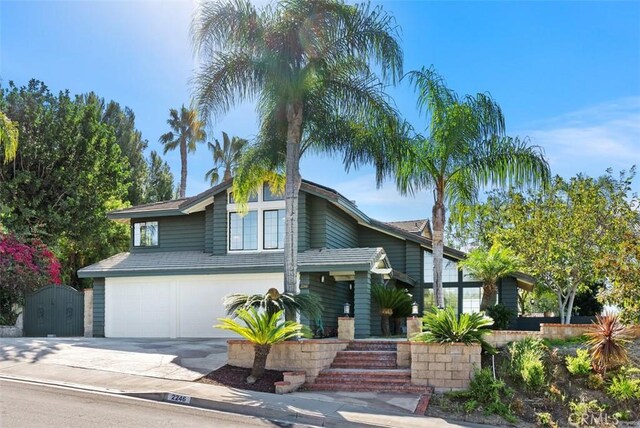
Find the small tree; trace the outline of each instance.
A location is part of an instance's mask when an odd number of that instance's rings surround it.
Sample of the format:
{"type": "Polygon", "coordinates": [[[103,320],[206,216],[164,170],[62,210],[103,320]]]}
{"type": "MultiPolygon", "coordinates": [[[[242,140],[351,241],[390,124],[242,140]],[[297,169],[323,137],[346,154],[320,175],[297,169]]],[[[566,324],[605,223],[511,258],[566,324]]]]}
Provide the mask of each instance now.
{"type": "Polygon", "coordinates": [[[4,113],[0,111],[0,148],[3,148],[3,155],[4,163],[9,163],[14,159],[17,153],[19,137],[18,139],[19,133],[17,123],[10,120],[4,113]]]}
{"type": "Polygon", "coordinates": [[[241,308],[247,309],[251,307],[264,310],[268,313],[272,314],[284,310],[289,313],[295,314],[297,311],[311,319],[317,319],[321,317],[323,312],[323,308],[320,302],[315,298],[309,295],[286,293],[280,293],[276,288],[270,288],[264,295],[260,294],[251,295],[238,293],[229,295],[225,297],[223,304],[228,315],[233,316],[241,308]]]}
{"type": "Polygon", "coordinates": [[[512,250],[504,248],[495,243],[488,251],[482,248],[471,251],[466,259],[458,263],[459,269],[467,269],[469,273],[483,282],[483,292],[480,306],[480,310],[485,310],[497,303],[497,285],[499,280],[504,277],[516,273],[521,266],[521,262],[520,258],[516,256],[512,250]]]}
{"type": "Polygon", "coordinates": [[[390,329],[389,320],[391,316],[397,310],[408,304],[411,305],[411,299],[405,290],[400,289],[379,284],[374,284],[371,289],[372,297],[376,303],[380,306],[381,326],[383,336],[390,336],[390,329]]]}
{"type": "Polygon", "coordinates": [[[280,343],[286,340],[298,337],[306,337],[310,335],[306,327],[299,323],[291,321],[280,321],[284,311],[278,311],[274,313],[266,311],[260,312],[255,308],[251,307],[247,309],[242,308],[236,309],[236,316],[244,322],[245,326],[241,325],[233,319],[227,318],[222,318],[218,320],[222,323],[214,327],[227,330],[237,333],[254,344],[254,360],[252,370],[250,376],[246,379],[247,383],[253,384],[263,376],[265,370],[267,358],[273,345],[280,343]]]}
{"type": "Polygon", "coordinates": [[[61,284],[61,265],[53,254],[42,242],[35,240],[28,242],[21,241],[13,235],[6,235],[0,234],[0,325],[11,325],[15,322],[17,315],[14,311],[14,305],[24,306],[25,295],[49,284],[61,284]]]}

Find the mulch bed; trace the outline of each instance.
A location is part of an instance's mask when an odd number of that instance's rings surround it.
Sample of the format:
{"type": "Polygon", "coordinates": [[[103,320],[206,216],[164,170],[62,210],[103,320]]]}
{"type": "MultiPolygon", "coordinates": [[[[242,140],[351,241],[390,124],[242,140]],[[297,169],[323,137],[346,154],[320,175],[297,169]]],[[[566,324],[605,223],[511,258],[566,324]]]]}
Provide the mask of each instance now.
{"type": "Polygon", "coordinates": [[[246,378],[250,375],[251,369],[238,367],[229,365],[226,365],[210,373],[206,376],[200,379],[198,382],[218,385],[247,390],[271,393],[275,393],[275,389],[274,382],[283,381],[283,372],[274,370],[265,370],[263,377],[258,380],[253,384],[246,383],[246,378]]]}

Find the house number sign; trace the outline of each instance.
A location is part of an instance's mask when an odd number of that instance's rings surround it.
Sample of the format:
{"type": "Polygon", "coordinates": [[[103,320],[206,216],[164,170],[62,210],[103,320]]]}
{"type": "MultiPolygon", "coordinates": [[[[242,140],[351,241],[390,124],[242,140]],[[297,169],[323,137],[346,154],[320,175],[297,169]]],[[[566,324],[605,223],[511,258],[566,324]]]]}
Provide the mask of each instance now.
{"type": "Polygon", "coordinates": [[[190,404],[191,397],[189,396],[172,393],[167,393],[166,396],[166,401],[182,404],[190,404]]]}

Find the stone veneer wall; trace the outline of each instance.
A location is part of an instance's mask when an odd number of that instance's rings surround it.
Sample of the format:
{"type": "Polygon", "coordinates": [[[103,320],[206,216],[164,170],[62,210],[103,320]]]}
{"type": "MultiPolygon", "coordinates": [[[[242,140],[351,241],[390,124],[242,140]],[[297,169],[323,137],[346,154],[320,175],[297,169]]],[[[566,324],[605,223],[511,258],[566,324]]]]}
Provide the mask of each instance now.
{"type": "Polygon", "coordinates": [[[411,383],[417,385],[431,386],[438,392],[464,389],[468,388],[475,369],[481,369],[481,346],[477,344],[449,344],[445,345],[428,343],[412,342],[410,346],[411,350],[411,383]]]}
{"type": "MultiPolygon", "coordinates": [[[[350,341],[334,340],[301,340],[299,341],[287,341],[273,346],[267,359],[266,368],[272,370],[295,371],[304,371],[306,375],[306,381],[311,384],[318,375],[320,371],[330,366],[336,356],[337,352],[345,349],[350,341]]],[[[233,366],[249,368],[253,366],[254,352],[253,346],[249,341],[243,340],[228,340],[228,364],[233,366]]]]}
{"type": "Polygon", "coordinates": [[[404,342],[397,342],[397,364],[398,368],[411,368],[411,342],[408,341],[404,342]]]}
{"type": "Polygon", "coordinates": [[[0,326],[0,337],[23,337],[23,313],[20,313],[17,318],[15,326],[0,326]]]}

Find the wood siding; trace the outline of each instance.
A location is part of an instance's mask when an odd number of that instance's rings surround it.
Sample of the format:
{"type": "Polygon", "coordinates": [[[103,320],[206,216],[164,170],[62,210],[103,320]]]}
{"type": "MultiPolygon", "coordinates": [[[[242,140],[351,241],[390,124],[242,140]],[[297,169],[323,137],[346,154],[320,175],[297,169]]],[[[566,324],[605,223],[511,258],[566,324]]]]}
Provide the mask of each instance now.
{"type": "Polygon", "coordinates": [[[133,227],[134,223],[149,221],[158,221],[158,246],[140,247],[133,246],[133,234],[132,232],[131,252],[151,252],[174,251],[204,251],[205,219],[205,212],[198,212],[186,216],[164,217],[137,219],[131,221],[133,227]]]}
{"type": "Polygon", "coordinates": [[[309,235],[310,231],[309,222],[309,214],[307,208],[307,194],[303,192],[299,192],[298,203],[298,252],[302,252],[308,250],[310,247],[310,240],[309,235]]]}
{"type": "Polygon", "coordinates": [[[351,218],[332,205],[328,203],[326,214],[326,225],[325,229],[326,237],[326,248],[353,248],[358,246],[358,229],[356,221],[351,218]]]}
{"type": "Polygon", "coordinates": [[[309,217],[309,242],[310,248],[326,248],[327,245],[326,240],[326,228],[327,206],[327,201],[323,199],[314,196],[308,195],[307,202],[309,217]]]}
{"type": "Polygon", "coordinates": [[[397,238],[391,236],[363,226],[358,226],[359,238],[359,242],[358,243],[360,247],[383,247],[389,259],[392,268],[406,273],[406,253],[405,240],[397,238]]]}
{"type": "Polygon", "coordinates": [[[215,195],[213,207],[213,240],[212,249],[214,255],[225,255],[227,252],[227,191],[215,195]]]}
{"type": "Polygon", "coordinates": [[[205,212],[205,226],[204,247],[204,251],[208,253],[212,253],[213,249],[213,204],[206,207],[205,212]]]}
{"type": "Polygon", "coordinates": [[[512,310],[517,314],[518,312],[518,289],[515,278],[511,277],[501,279],[499,286],[499,302],[508,308],[512,310]]]}
{"type": "MultiPolygon", "coordinates": [[[[338,317],[344,316],[343,311],[344,303],[348,301],[353,309],[353,291],[349,289],[349,282],[335,282],[331,276],[324,274],[324,282],[321,282],[322,274],[308,274],[309,288],[309,292],[317,298],[318,298],[323,307],[322,323],[326,334],[333,332],[337,333],[337,321],[338,317]]],[[[310,320],[310,325],[314,331],[318,327],[315,320],[310,320]]]]}
{"type": "Polygon", "coordinates": [[[355,328],[355,338],[365,338],[371,336],[372,326],[371,314],[374,308],[372,308],[371,289],[371,277],[369,272],[356,272],[354,288],[354,306],[355,328]]]}
{"type": "Polygon", "coordinates": [[[104,337],[105,311],[105,278],[93,278],[93,337],[104,337]]]}

